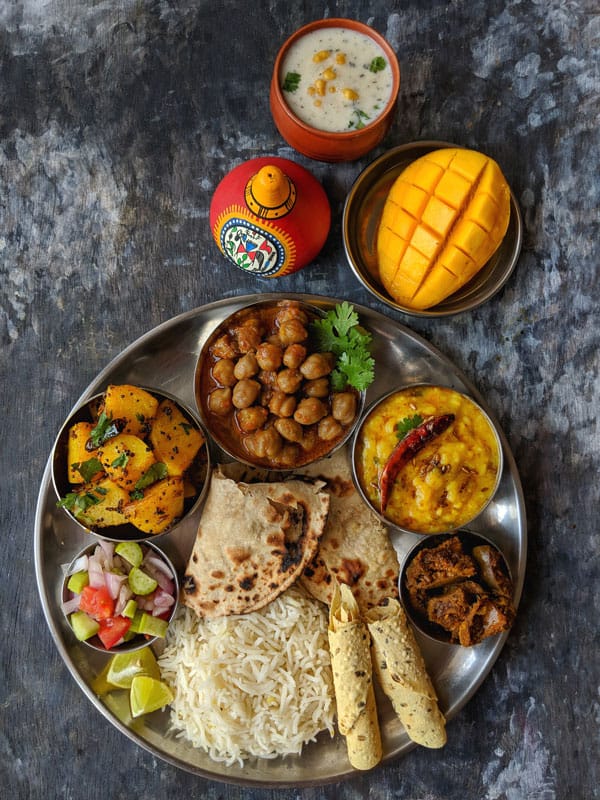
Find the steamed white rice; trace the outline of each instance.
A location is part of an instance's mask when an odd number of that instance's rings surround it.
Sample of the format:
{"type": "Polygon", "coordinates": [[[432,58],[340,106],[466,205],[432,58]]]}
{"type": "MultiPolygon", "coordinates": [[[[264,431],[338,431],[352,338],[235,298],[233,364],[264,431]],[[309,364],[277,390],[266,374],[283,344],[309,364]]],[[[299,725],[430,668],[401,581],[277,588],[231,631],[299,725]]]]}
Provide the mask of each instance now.
{"type": "Polygon", "coordinates": [[[300,753],[303,745],[314,739],[321,730],[328,730],[333,737],[335,705],[327,636],[327,613],[325,607],[308,596],[301,587],[294,585],[261,611],[211,620],[202,620],[191,610],[183,607],[169,627],[165,649],[159,660],[163,680],[171,686],[175,696],[171,709],[170,725],[175,734],[207,752],[213,760],[231,765],[253,756],[264,758],[300,753]]]}

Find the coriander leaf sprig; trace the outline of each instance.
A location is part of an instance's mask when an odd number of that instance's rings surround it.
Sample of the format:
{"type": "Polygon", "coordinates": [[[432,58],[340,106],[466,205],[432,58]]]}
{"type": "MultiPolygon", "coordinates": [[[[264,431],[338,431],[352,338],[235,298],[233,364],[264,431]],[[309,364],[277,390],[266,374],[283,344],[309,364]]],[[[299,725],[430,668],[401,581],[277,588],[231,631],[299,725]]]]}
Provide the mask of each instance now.
{"type": "Polygon", "coordinates": [[[411,417],[406,417],[402,420],[396,423],[395,429],[397,437],[400,440],[407,436],[409,432],[423,423],[423,416],[416,414],[411,417]]]}
{"type": "Polygon", "coordinates": [[[336,359],[335,367],[331,375],[332,388],[336,391],[341,391],[349,385],[360,391],[364,390],[374,381],[374,360],[370,354],[371,334],[360,326],[359,316],[351,304],[345,301],[327,312],[324,318],[316,320],[312,323],[311,328],[319,350],[333,353],[336,359]]]}

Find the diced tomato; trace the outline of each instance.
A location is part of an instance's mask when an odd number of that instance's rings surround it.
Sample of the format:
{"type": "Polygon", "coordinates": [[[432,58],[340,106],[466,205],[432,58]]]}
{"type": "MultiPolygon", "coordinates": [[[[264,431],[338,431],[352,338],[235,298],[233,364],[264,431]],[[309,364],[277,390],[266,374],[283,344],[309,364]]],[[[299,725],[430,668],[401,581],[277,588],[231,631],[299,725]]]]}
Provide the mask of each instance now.
{"type": "Polygon", "coordinates": [[[89,585],[82,589],[79,610],[83,611],[98,621],[112,617],[114,613],[115,602],[106,587],[95,588],[89,585]]]}
{"type": "Polygon", "coordinates": [[[116,645],[124,636],[128,631],[132,621],[127,617],[117,616],[104,619],[100,622],[100,627],[97,634],[106,649],[110,649],[116,645]]]}

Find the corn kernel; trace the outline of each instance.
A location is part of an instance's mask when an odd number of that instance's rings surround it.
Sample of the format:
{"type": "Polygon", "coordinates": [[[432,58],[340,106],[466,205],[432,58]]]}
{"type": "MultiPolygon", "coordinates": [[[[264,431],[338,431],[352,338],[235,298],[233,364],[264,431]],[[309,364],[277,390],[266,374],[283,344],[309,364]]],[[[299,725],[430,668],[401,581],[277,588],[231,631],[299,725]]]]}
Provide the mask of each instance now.
{"type": "Polygon", "coordinates": [[[333,68],[329,67],[323,73],[322,77],[327,81],[333,80],[338,76],[333,68]]]}
{"type": "Polygon", "coordinates": [[[341,52],[340,52],[336,54],[335,60],[337,64],[345,64],[346,62],[346,57],[345,53],[341,52]]]}
{"type": "Polygon", "coordinates": [[[322,103],[323,102],[319,99],[315,99],[313,104],[314,104],[315,107],[321,107],[322,103]]]}
{"type": "Polygon", "coordinates": [[[352,89],[346,87],[343,91],[344,98],[348,100],[353,101],[357,100],[359,97],[358,93],[352,89]]]}
{"type": "Polygon", "coordinates": [[[313,62],[315,63],[319,63],[323,61],[328,58],[330,54],[330,50],[322,50],[313,55],[313,62]]]}
{"type": "Polygon", "coordinates": [[[317,79],[315,82],[315,86],[317,94],[320,96],[324,96],[325,94],[326,83],[325,80],[321,79],[317,79]]]}
{"type": "Polygon", "coordinates": [[[307,90],[307,91],[310,96],[314,96],[314,95],[316,91],[315,87],[312,85],[310,85],[307,90]]]}
{"type": "Polygon", "coordinates": [[[332,85],[328,87],[329,94],[330,93],[334,94],[337,90],[337,87],[334,85],[332,85]]]}

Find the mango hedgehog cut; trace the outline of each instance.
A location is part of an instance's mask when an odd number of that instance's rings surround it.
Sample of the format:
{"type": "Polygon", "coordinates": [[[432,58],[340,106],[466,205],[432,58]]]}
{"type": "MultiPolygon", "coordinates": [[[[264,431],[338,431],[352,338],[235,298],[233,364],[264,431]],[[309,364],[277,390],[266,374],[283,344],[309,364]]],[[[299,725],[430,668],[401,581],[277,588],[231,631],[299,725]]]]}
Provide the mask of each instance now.
{"type": "Polygon", "coordinates": [[[510,190],[497,162],[482,153],[470,149],[448,148],[431,152],[413,162],[401,173],[393,184],[386,199],[377,235],[377,249],[380,277],[385,288],[392,298],[405,307],[421,310],[435,306],[467,283],[488,261],[500,245],[508,227],[510,212],[510,190]]]}

